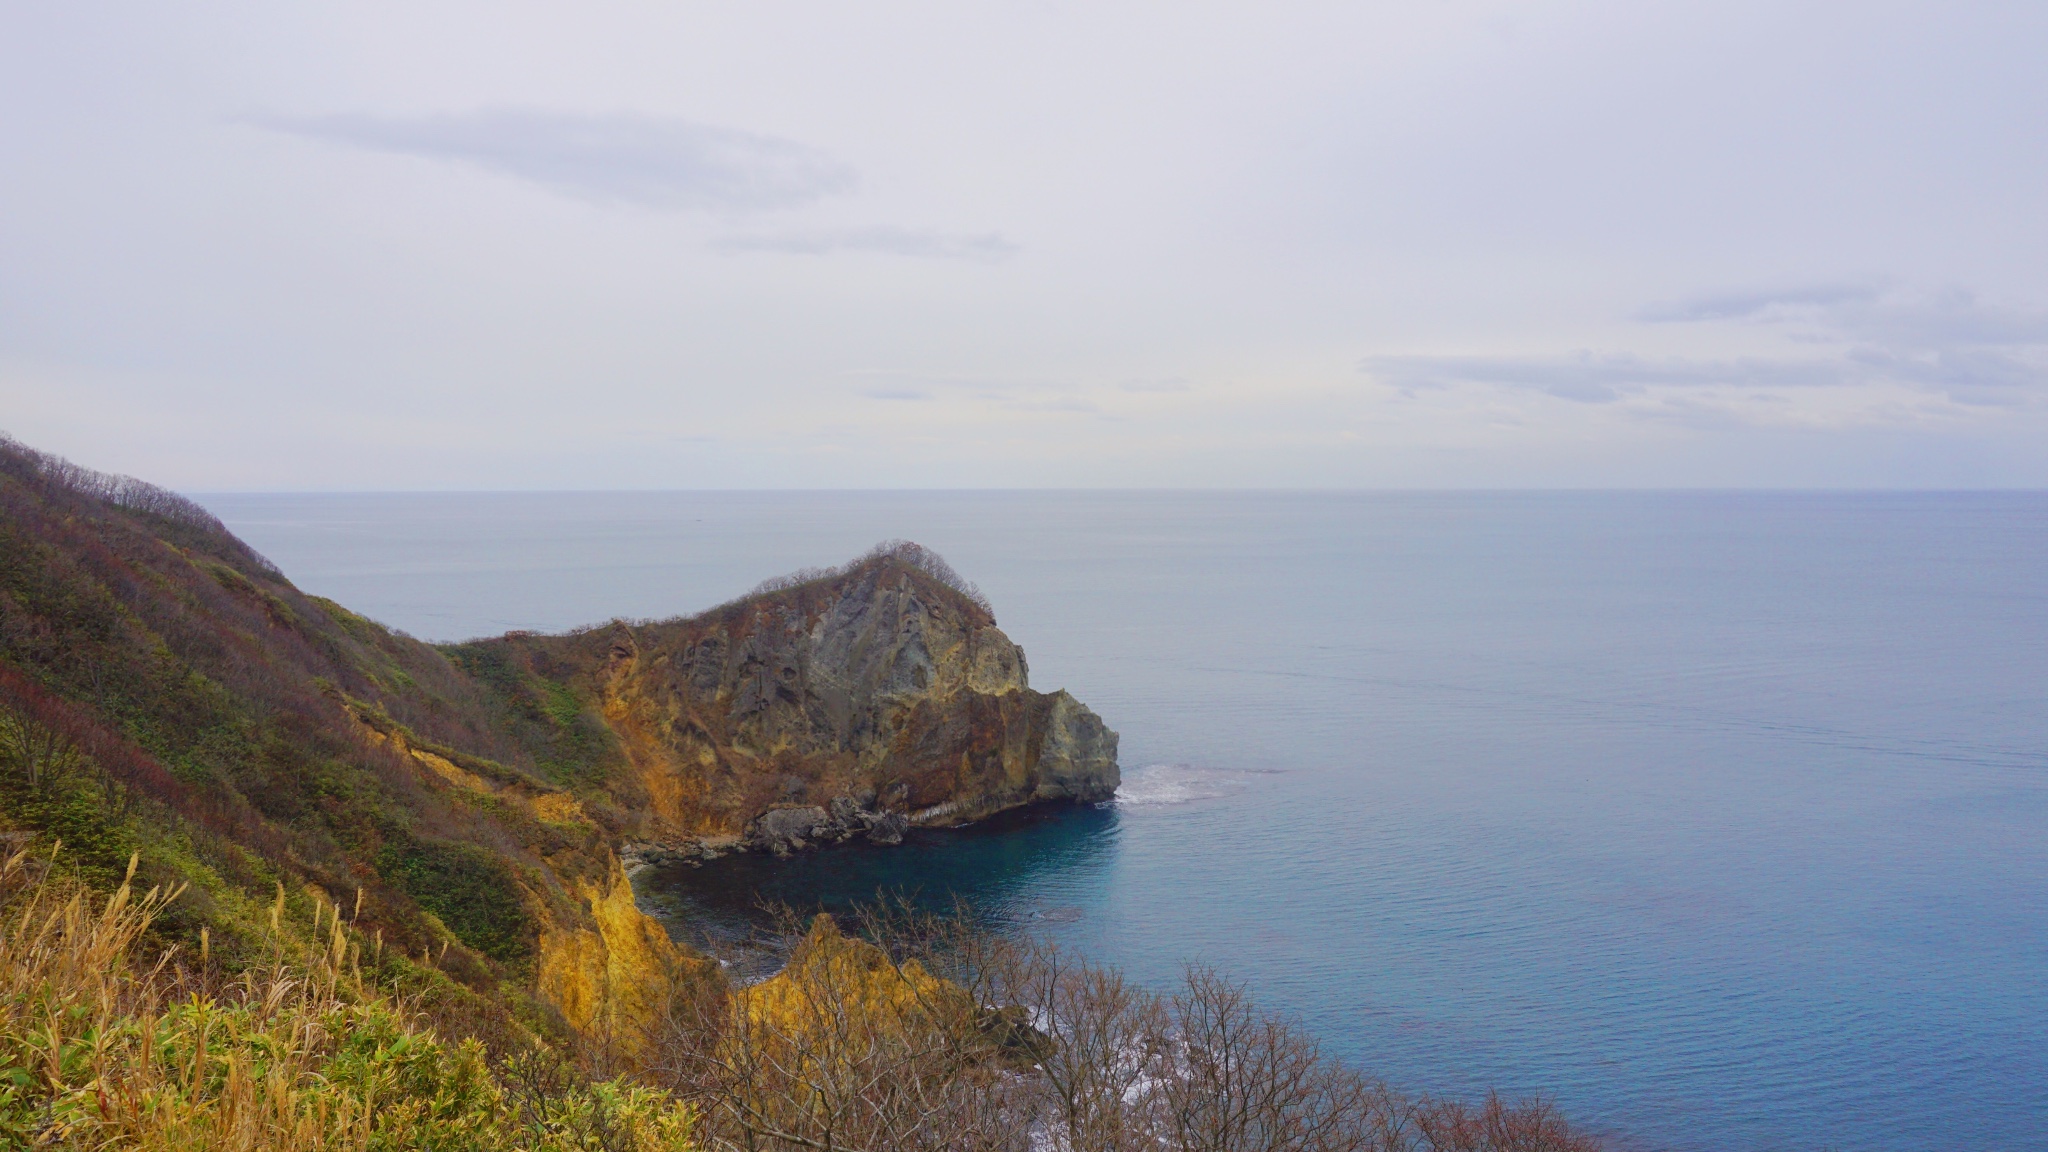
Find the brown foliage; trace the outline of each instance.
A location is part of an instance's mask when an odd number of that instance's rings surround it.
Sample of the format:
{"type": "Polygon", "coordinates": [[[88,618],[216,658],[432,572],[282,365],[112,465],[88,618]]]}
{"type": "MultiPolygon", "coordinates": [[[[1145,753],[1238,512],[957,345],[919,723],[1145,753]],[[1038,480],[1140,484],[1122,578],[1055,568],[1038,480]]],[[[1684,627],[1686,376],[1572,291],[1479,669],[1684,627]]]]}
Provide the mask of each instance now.
{"type": "Polygon", "coordinates": [[[894,910],[870,917],[865,927],[873,942],[849,938],[823,917],[802,935],[782,973],[750,990],[706,986],[675,1006],[655,1047],[661,1083],[697,1103],[702,1119],[698,1138],[717,1150],[875,1152],[885,1149],[1042,1149],[1083,1152],[1597,1152],[1598,1143],[1570,1128],[1547,1102],[1511,1105],[1495,1096],[1476,1109],[1453,1101],[1412,1100],[1327,1055],[1299,1025],[1260,1010],[1244,988],[1203,967],[1189,967],[1174,994],[1161,996],[1048,943],[999,939],[958,918],[934,919],[894,910]]]}
{"type": "MultiPolygon", "coordinates": [[[[190,499],[135,478],[92,470],[53,454],[38,451],[0,433],[0,470],[15,476],[19,480],[57,491],[87,497],[124,509],[162,518],[215,536],[228,536],[225,527],[210,513],[190,499]]],[[[245,548],[247,555],[270,574],[277,574],[273,565],[245,548]]]]}
{"type": "Polygon", "coordinates": [[[1027,1146],[1009,1098],[1015,1089],[983,1011],[960,986],[934,977],[914,958],[897,963],[877,945],[843,935],[828,918],[820,916],[798,942],[781,974],[748,989],[703,986],[674,1006],[656,1049],[655,1073],[664,1085],[696,1103],[702,1118],[701,1138],[716,1147],[740,1149],[807,1148],[826,1150],[1021,1149],[1027,1146]]]}

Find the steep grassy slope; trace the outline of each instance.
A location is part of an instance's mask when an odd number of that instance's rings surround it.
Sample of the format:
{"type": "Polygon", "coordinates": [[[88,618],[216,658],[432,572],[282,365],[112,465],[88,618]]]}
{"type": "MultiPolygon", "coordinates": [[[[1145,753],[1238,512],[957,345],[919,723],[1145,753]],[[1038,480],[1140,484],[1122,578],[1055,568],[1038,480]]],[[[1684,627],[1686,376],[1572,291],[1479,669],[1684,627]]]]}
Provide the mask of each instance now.
{"type": "Polygon", "coordinates": [[[701,968],[635,908],[618,849],[655,854],[740,844],[784,851],[858,833],[889,841],[915,822],[959,822],[1027,802],[1102,799],[1116,788],[1115,734],[1069,695],[1030,690],[1022,651],[997,629],[985,601],[930,552],[899,542],[841,569],[804,573],[698,617],[435,648],[297,589],[196,504],[137,481],[104,476],[0,439],[0,826],[62,838],[87,875],[105,884],[139,850],[146,882],[189,881],[192,895],[164,913],[156,930],[190,939],[205,926],[219,961],[232,966],[256,950],[254,924],[280,882],[297,900],[339,904],[401,955],[524,1027],[606,1031],[607,1021],[645,1019],[675,975],[701,968]]]}
{"type": "Polygon", "coordinates": [[[139,893],[127,882],[103,898],[43,860],[19,851],[0,864],[0,1148],[139,1149],[154,1152],[374,1152],[411,1149],[461,1152],[694,1152],[694,1111],[673,1095],[628,1079],[578,1075],[551,1047],[530,1045],[493,1057],[475,1038],[454,1042],[426,1026],[412,1007],[361,975],[354,943],[337,918],[328,948],[298,949],[278,918],[268,962],[230,979],[204,966],[204,955],[148,952],[151,924],[183,896],[177,889],[139,893]]]}
{"type": "Polygon", "coordinates": [[[593,1027],[610,1007],[635,1012],[685,960],[634,906],[612,843],[625,823],[601,781],[620,759],[603,723],[557,687],[550,708],[524,712],[506,693],[483,686],[436,650],[300,591],[195,505],[149,486],[86,472],[8,441],[0,443],[0,822],[60,838],[88,878],[110,881],[137,851],[146,883],[190,882],[191,892],[157,920],[156,931],[192,941],[205,926],[216,962],[232,966],[257,953],[258,925],[281,883],[299,913],[318,901],[349,908],[360,931],[381,935],[388,956],[418,959],[416,977],[496,1029],[593,1027]]]}

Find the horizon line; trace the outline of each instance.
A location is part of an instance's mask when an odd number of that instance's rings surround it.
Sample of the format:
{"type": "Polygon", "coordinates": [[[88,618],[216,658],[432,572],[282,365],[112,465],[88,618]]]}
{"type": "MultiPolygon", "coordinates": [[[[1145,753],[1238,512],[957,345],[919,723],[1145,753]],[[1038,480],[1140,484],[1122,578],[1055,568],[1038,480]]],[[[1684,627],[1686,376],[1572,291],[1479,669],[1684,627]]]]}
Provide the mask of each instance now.
{"type": "Polygon", "coordinates": [[[1317,495],[1470,494],[1474,495],[1563,494],[1727,494],[1731,495],[1870,494],[2048,494],[2048,486],[1864,486],[1716,485],[1624,486],[1566,485],[1538,486],[1161,486],[1141,486],[785,487],[573,487],[551,488],[377,488],[171,489],[187,497],[346,496],[530,496],[534,495],[745,494],[873,495],[880,494],[1111,494],[1317,495]]]}

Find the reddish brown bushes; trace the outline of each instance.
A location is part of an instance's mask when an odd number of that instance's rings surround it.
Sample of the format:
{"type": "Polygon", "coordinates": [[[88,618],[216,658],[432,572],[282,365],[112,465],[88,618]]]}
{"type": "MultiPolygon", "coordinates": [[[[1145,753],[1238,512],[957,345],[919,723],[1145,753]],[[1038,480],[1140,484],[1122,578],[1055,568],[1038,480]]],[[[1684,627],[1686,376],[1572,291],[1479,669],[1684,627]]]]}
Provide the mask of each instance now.
{"type": "Polygon", "coordinates": [[[168,807],[181,808],[191,803],[190,791],[159,762],[124,737],[112,731],[77,706],[53,694],[12,668],[0,663],[0,710],[13,715],[22,729],[22,737],[42,746],[28,758],[32,764],[37,757],[56,757],[67,748],[90,759],[98,768],[125,786],[168,807]]]}

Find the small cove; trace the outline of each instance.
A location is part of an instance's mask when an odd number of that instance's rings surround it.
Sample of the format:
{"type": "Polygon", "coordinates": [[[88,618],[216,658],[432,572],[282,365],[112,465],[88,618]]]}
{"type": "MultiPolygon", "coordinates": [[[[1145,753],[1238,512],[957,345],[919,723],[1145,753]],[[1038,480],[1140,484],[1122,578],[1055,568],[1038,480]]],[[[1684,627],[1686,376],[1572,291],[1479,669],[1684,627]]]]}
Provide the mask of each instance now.
{"type": "Polygon", "coordinates": [[[964,906],[978,923],[997,931],[1035,930],[1078,922],[1083,913],[1077,906],[1047,903],[1044,880],[1051,875],[1080,875],[1114,849],[1119,824],[1112,805],[1058,805],[1005,813],[988,821],[957,829],[915,829],[902,845],[884,846],[857,841],[781,859],[762,853],[736,853],[702,863],[673,863],[641,870],[633,878],[642,908],[661,919],[676,939],[727,960],[744,980],[768,974],[780,960],[758,940],[778,907],[803,915],[823,912],[844,917],[884,900],[906,899],[925,911],[944,915],[964,906]]]}

